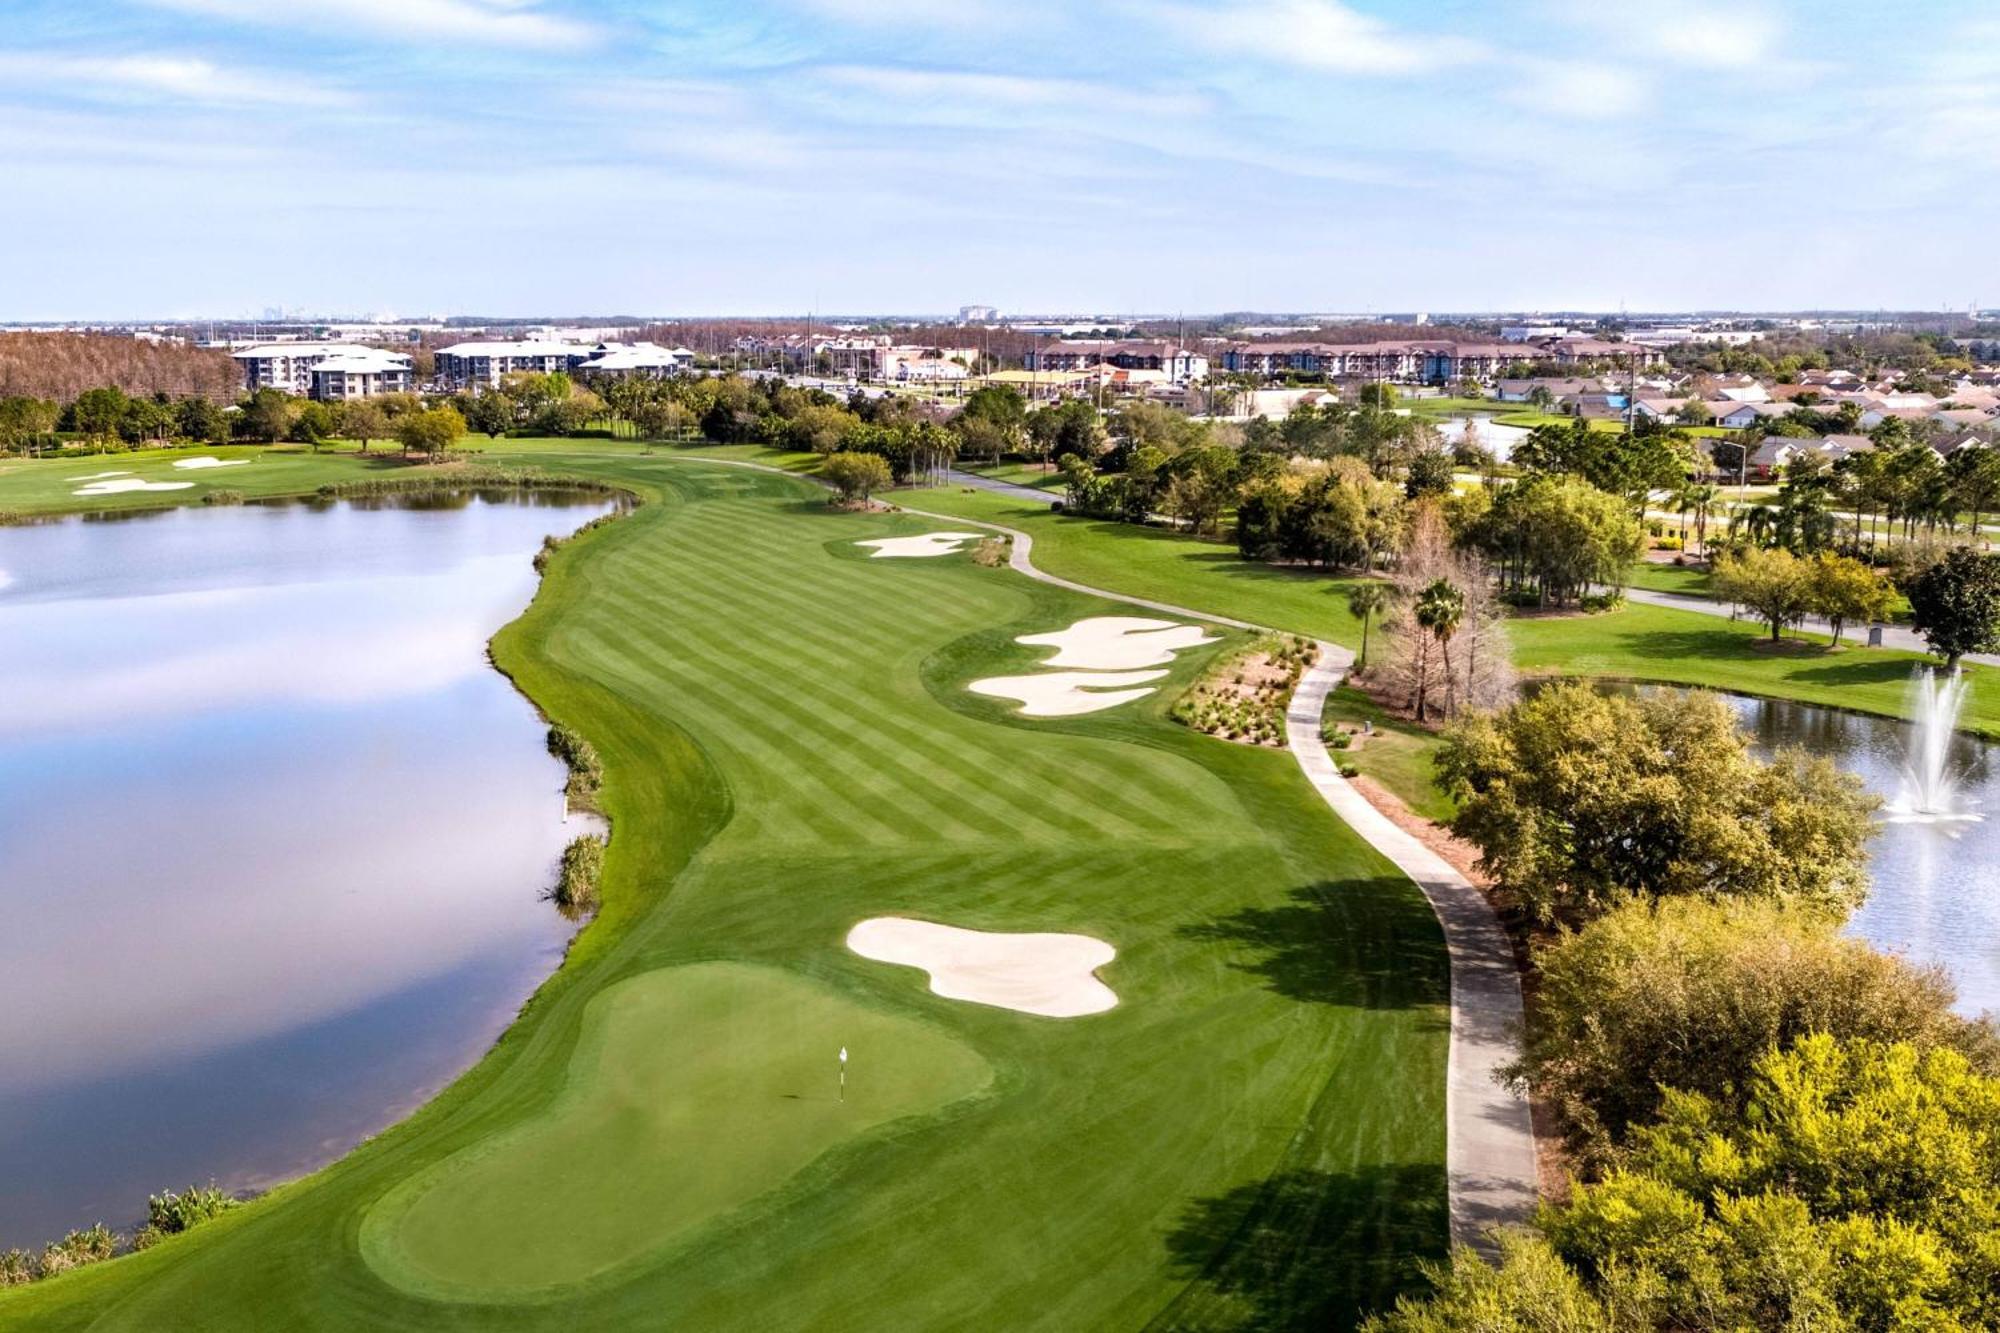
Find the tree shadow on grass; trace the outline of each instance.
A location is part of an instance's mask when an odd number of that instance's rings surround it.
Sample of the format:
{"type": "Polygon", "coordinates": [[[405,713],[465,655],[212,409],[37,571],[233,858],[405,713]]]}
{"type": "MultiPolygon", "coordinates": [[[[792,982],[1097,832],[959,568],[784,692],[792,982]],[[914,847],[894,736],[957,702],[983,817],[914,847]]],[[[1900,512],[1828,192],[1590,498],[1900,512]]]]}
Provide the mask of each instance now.
{"type": "Polygon", "coordinates": [[[1419,1262],[1444,1257],[1448,1225],[1444,1171],[1434,1165],[1376,1165],[1345,1173],[1295,1169],[1190,1205],[1164,1241],[1175,1274],[1188,1280],[1187,1286],[1149,1327],[1155,1330],[1320,1330],[1353,1328],[1371,1313],[1388,1309],[1397,1296],[1424,1288],[1419,1262]]]}
{"type": "Polygon", "coordinates": [[[1402,879],[1376,878],[1320,882],[1293,889],[1282,906],[1246,908],[1216,919],[1181,928],[1184,937],[1239,946],[1231,965],[1264,978],[1272,990],[1299,1001],[1371,1009],[1396,1009],[1445,1004],[1449,996],[1448,963],[1440,927],[1416,885],[1402,879]]]}

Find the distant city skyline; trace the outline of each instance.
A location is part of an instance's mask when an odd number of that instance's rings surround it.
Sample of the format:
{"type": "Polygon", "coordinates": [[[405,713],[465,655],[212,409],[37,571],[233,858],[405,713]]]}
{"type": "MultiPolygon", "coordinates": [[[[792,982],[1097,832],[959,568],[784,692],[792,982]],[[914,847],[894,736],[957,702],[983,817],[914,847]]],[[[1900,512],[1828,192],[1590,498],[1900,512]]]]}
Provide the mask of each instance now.
{"type": "Polygon", "coordinates": [[[0,236],[0,320],[246,317],[267,307],[421,315],[553,311],[675,315],[954,311],[975,302],[1010,312],[1962,310],[1999,294],[1979,266],[2000,185],[2000,23],[1985,6],[1675,2],[1633,7],[1558,0],[1492,5],[1367,0],[1112,0],[1079,13],[1037,0],[779,0],[751,12],[705,0],[667,7],[624,0],[26,0],[0,36],[0,173],[13,197],[0,236]]]}

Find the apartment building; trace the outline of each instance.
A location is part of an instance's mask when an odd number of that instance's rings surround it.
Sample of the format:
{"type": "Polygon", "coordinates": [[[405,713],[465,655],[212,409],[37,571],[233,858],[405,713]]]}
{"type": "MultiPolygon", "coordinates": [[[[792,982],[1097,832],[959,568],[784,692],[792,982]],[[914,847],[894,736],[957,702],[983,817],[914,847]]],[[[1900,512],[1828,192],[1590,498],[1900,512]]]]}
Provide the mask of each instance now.
{"type": "Polygon", "coordinates": [[[1209,357],[1166,340],[1065,340],[1032,350],[1024,357],[1026,368],[1032,372],[1068,372],[1107,366],[1121,370],[1161,371],[1170,381],[1177,382],[1205,377],[1209,370],[1209,357]]]}
{"type": "Polygon", "coordinates": [[[413,362],[409,355],[362,347],[345,349],[316,363],[310,370],[310,396],[321,401],[347,401],[409,391],[414,388],[413,362]]]}
{"type": "Polygon", "coordinates": [[[629,344],[600,344],[583,360],[575,365],[575,373],[586,378],[612,380],[632,378],[660,379],[684,373],[695,367],[696,353],[684,347],[664,348],[650,342],[638,342],[629,344]]]}
{"type": "Polygon", "coordinates": [[[269,388],[297,396],[308,396],[325,400],[342,400],[410,390],[414,383],[411,356],[345,342],[301,342],[260,344],[236,350],[231,354],[243,371],[246,392],[269,388]]]}
{"type": "Polygon", "coordinates": [[[299,341],[259,344],[235,350],[230,354],[243,371],[245,389],[249,392],[270,388],[298,396],[309,395],[312,385],[311,372],[314,367],[331,357],[359,350],[353,344],[299,341]]]}
{"type": "Polygon", "coordinates": [[[439,381],[453,388],[497,388],[505,375],[516,373],[543,373],[570,372],[594,356],[595,348],[562,343],[526,339],[522,341],[477,341],[453,345],[436,352],[436,371],[439,381]]]}
{"type": "Polygon", "coordinates": [[[1232,345],[1222,356],[1222,367],[1229,372],[1271,376],[1292,372],[1340,378],[1374,379],[1407,383],[1446,383],[1465,378],[1489,379],[1530,354],[1521,346],[1502,343],[1461,343],[1444,340],[1408,340],[1357,344],[1303,343],[1260,343],[1232,345]]]}

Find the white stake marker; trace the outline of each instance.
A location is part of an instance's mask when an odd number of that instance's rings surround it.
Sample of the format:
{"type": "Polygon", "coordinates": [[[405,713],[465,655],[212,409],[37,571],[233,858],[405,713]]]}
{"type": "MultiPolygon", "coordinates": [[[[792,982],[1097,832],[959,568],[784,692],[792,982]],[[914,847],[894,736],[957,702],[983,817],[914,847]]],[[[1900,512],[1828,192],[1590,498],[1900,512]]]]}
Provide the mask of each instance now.
{"type": "Polygon", "coordinates": [[[839,1100],[844,1103],[845,1069],[849,1057],[847,1048],[843,1046],[839,1052],[839,1100]]]}

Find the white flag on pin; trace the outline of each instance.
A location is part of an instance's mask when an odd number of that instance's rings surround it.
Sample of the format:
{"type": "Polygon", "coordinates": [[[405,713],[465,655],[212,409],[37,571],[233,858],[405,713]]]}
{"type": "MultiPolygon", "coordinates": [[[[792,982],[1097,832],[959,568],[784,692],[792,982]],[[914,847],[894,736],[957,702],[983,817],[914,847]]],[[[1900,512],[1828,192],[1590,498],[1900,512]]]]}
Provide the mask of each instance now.
{"type": "Polygon", "coordinates": [[[839,1056],[840,1063],[845,1064],[848,1060],[848,1050],[844,1046],[840,1049],[839,1056]]]}

